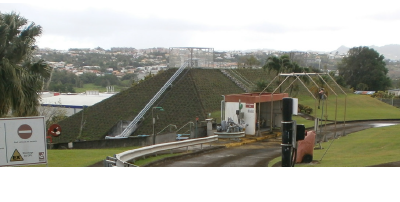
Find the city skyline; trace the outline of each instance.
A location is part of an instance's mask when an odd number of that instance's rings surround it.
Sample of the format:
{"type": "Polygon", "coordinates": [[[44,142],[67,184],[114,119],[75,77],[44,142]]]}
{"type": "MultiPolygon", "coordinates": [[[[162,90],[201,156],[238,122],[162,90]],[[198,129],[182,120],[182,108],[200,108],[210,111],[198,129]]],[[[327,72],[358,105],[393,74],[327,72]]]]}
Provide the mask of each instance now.
{"type": "Polygon", "coordinates": [[[150,2],[140,1],[127,2],[123,1],[112,4],[106,4],[95,2],[74,2],[66,4],[57,4],[40,1],[33,3],[27,2],[16,4],[1,4],[0,13],[18,12],[21,16],[43,27],[43,32],[36,42],[40,48],[48,48],[60,50],[66,50],[70,48],[91,48],[100,47],[107,49],[114,47],[133,47],[139,49],[158,47],[213,47],[216,51],[229,50],[269,49],[285,51],[306,51],[310,50],[327,52],[335,50],[343,45],[347,47],[396,44],[400,44],[399,32],[393,25],[400,21],[400,9],[391,6],[389,1],[380,1],[379,3],[338,1],[323,5],[320,1],[287,1],[283,4],[278,2],[270,1],[263,2],[251,0],[239,3],[228,1],[202,1],[190,5],[184,1],[154,1],[150,2]]]}

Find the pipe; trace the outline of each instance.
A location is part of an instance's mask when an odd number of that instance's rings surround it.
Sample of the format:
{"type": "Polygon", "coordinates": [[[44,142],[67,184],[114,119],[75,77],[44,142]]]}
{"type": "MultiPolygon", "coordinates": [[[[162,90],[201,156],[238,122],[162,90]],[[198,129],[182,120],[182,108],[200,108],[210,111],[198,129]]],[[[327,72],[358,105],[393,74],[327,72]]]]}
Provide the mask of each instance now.
{"type": "Polygon", "coordinates": [[[221,124],[224,119],[225,121],[225,95],[222,95],[223,99],[221,102],[221,124]]]}

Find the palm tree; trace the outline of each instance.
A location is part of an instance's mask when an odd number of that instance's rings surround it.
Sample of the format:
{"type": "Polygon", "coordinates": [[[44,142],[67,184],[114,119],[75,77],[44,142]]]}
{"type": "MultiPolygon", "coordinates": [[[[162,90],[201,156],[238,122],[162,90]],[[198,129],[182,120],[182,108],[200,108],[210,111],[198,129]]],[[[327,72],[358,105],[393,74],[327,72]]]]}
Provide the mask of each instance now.
{"type": "MultiPolygon", "coordinates": [[[[253,89],[254,92],[260,92],[264,90],[267,86],[268,84],[267,80],[263,80],[261,79],[256,81],[256,85],[253,89]]],[[[265,90],[270,91],[271,91],[271,90],[270,86],[268,89],[265,90]]]]}
{"type": "Polygon", "coordinates": [[[26,19],[13,12],[9,14],[4,14],[0,13],[0,96],[0,117],[6,116],[11,109],[14,116],[33,116],[38,115],[37,108],[39,104],[39,96],[38,92],[42,90],[44,80],[50,76],[51,68],[42,60],[34,61],[32,52],[36,49],[35,42],[35,38],[41,34],[42,30],[41,26],[36,25],[32,21],[29,25],[26,19]]]}
{"type": "MultiPolygon", "coordinates": [[[[263,67],[264,70],[268,70],[268,73],[272,72],[270,71],[275,71],[277,76],[280,72],[281,73],[287,72],[290,68],[291,64],[290,59],[288,55],[283,55],[279,57],[273,56],[268,57],[266,63],[263,67]]],[[[281,80],[279,76],[277,83],[278,86],[281,82],[281,80]]],[[[280,92],[282,92],[281,86],[280,88],[280,92]]]]}
{"type": "Polygon", "coordinates": [[[290,67],[291,61],[290,63],[290,59],[288,55],[283,55],[279,57],[273,56],[268,57],[266,63],[263,67],[264,70],[268,70],[268,72],[269,74],[272,70],[276,71],[276,75],[278,75],[280,73],[287,72],[287,71],[290,67]]]}
{"type": "MultiPolygon", "coordinates": [[[[279,57],[273,56],[268,57],[266,64],[263,67],[264,70],[268,70],[268,72],[275,71],[277,76],[280,73],[298,73],[309,72],[309,69],[307,68],[302,67],[295,62],[291,62],[290,57],[287,55],[283,55],[279,57]]],[[[293,90],[296,91],[300,88],[299,87],[296,83],[296,85],[292,85],[290,89],[290,94],[291,96],[293,90]]],[[[306,77],[301,77],[302,80],[306,83],[308,83],[308,78],[306,77]]],[[[280,76],[278,79],[277,85],[281,84],[280,76]]],[[[280,88],[280,92],[282,92],[281,86],[280,88]]]]}

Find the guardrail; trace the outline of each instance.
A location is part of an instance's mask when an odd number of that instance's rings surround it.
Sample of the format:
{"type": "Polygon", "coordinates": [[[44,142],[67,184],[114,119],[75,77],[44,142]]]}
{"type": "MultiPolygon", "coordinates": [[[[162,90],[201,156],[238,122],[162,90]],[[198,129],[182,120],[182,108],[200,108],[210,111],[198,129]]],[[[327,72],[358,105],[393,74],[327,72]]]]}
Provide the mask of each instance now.
{"type": "Polygon", "coordinates": [[[186,147],[200,144],[202,149],[202,144],[213,142],[218,140],[218,135],[208,137],[192,139],[179,141],[175,142],[171,142],[153,145],[140,148],[123,152],[115,155],[115,157],[108,157],[103,161],[104,167],[137,167],[137,166],[127,162],[129,161],[133,161],[144,156],[152,154],[157,152],[186,147]]]}
{"type": "Polygon", "coordinates": [[[222,132],[214,132],[214,135],[215,133],[218,137],[219,138],[234,139],[236,139],[241,137],[245,137],[245,133],[243,132],[234,132],[230,133],[222,132]]]}

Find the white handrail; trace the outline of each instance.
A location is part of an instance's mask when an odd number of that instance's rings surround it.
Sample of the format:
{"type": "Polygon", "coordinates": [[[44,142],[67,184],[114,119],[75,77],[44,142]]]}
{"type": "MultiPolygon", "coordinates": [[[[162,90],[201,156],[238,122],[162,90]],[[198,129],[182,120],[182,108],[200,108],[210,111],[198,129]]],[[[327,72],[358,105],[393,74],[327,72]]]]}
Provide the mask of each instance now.
{"type": "Polygon", "coordinates": [[[161,151],[169,150],[179,148],[191,146],[201,144],[209,143],[218,140],[218,135],[208,137],[192,139],[165,143],[148,146],[136,149],[130,150],[117,154],[115,154],[116,162],[116,166],[119,167],[125,167],[125,165],[129,164],[128,161],[131,161],[141,157],[161,151]]]}
{"type": "Polygon", "coordinates": [[[234,69],[230,69],[230,73],[231,72],[243,81],[245,82],[243,83],[246,83],[248,87],[255,86],[255,84],[250,81],[249,81],[238,73],[239,72],[234,71],[234,69]]]}
{"type": "Polygon", "coordinates": [[[106,136],[105,139],[113,139],[126,138],[132,134],[137,128],[137,124],[144,115],[146,114],[147,110],[151,108],[151,107],[159,98],[180,74],[188,65],[188,62],[185,62],[173,75],[164,85],[154,96],[138,114],[133,120],[124,130],[121,134],[114,136],[116,137],[106,136]]]}

